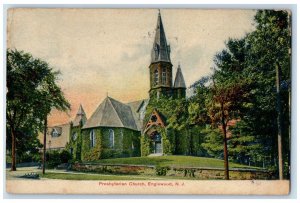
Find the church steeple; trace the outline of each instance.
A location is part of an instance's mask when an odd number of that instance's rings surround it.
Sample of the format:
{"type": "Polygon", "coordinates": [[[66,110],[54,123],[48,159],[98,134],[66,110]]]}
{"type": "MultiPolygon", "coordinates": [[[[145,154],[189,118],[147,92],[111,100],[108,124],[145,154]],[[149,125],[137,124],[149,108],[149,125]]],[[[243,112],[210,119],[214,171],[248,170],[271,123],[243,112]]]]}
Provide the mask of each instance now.
{"type": "Polygon", "coordinates": [[[160,12],[159,10],[158,16],[156,28],[155,38],[154,41],[151,56],[151,63],[161,61],[170,62],[170,47],[167,43],[167,42],[166,38],[162,21],[160,12]]]}
{"type": "Polygon", "coordinates": [[[174,84],[174,88],[186,88],[185,81],[184,82],[184,77],[183,77],[180,65],[178,65],[178,66],[175,78],[174,84]]]}
{"type": "Polygon", "coordinates": [[[81,104],[80,105],[78,111],[75,118],[73,122],[73,126],[75,127],[76,126],[84,125],[86,121],[87,120],[86,115],[83,108],[81,104]]]}
{"type": "Polygon", "coordinates": [[[186,96],[186,86],[185,82],[181,69],[180,65],[179,63],[177,70],[174,83],[173,96],[176,98],[185,98],[186,96]]]}
{"type": "Polygon", "coordinates": [[[159,11],[157,20],[156,31],[153,46],[151,53],[151,63],[149,67],[150,73],[150,91],[149,89],[150,98],[156,97],[157,99],[163,96],[168,97],[172,96],[172,64],[170,60],[170,47],[167,42],[164,29],[160,12],[159,11]]]}

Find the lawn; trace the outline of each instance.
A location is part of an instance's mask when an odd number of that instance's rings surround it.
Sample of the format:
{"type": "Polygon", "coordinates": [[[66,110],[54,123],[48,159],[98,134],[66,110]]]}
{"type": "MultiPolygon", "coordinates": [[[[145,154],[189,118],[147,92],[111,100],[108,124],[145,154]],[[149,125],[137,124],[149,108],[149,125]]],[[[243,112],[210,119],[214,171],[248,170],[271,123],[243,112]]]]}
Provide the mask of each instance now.
{"type": "MultiPolygon", "coordinates": [[[[224,161],[219,159],[201,157],[187,156],[177,156],[171,155],[173,156],[168,156],[146,157],[139,157],[121,158],[107,159],[97,160],[96,163],[111,164],[121,164],[142,165],[166,166],[175,167],[198,167],[219,168],[223,168],[224,166],[224,161]]],[[[230,168],[258,168],[256,167],[250,167],[246,165],[243,165],[230,162],[229,165],[230,168]]]]}
{"type": "Polygon", "coordinates": [[[194,178],[188,177],[181,177],[161,176],[159,177],[155,176],[146,176],[126,175],[116,175],[118,174],[110,175],[99,174],[83,173],[78,174],[76,173],[62,173],[48,172],[44,175],[40,173],[40,177],[42,178],[53,179],[74,180],[128,180],[167,180],[171,179],[184,180],[195,180],[194,178]]]}
{"type": "Polygon", "coordinates": [[[76,174],[68,173],[54,173],[50,172],[45,174],[40,174],[41,179],[42,178],[55,179],[74,180],[143,180],[146,178],[135,176],[131,176],[113,175],[93,174],[87,173],[76,174]]]}

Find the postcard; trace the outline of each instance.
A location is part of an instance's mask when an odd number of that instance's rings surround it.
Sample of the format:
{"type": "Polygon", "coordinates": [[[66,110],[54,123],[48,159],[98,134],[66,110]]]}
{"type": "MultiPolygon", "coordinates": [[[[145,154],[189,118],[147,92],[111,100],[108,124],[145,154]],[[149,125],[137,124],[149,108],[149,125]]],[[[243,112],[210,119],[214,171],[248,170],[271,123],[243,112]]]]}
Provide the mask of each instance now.
{"type": "Polygon", "coordinates": [[[226,194],[251,195],[288,195],[290,190],[291,86],[291,10],[217,9],[127,9],[12,8],[8,10],[6,64],[6,192],[14,194],[226,194]]]}

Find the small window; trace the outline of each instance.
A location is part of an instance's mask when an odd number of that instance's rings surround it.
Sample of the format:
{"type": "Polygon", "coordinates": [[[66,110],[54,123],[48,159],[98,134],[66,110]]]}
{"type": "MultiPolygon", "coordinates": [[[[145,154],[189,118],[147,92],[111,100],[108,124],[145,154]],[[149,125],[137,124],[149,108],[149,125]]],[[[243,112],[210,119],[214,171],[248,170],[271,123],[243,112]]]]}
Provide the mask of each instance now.
{"type": "Polygon", "coordinates": [[[159,80],[159,76],[157,68],[154,72],[154,85],[158,85],[159,80]]]}
{"type": "Polygon", "coordinates": [[[166,85],[166,68],[163,68],[162,75],[162,84],[165,85],[166,85]]]}
{"type": "Polygon", "coordinates": [[[61,135],[61,131],[60,128],[53,128],[51,132],[51,136],[54,137],[59,137],[61,135]]]}
{"type": "Polygon", "coordinates": [[[114,130],[110,129],[109,130],[109,144],[110,148],[113,148],[114,146],[114,130]]]}
{"type": "Polygon", "coordinates": [[[95,133],[94,129],[90,131],[90,147],[93,148],[95,146],[96,142],[95,133]]]}
{"type": "Polygon", "coordinates": [[[75,141],[77,138],[77,133],[75,131],[72,136],[73,141],[75,141]]]}
{"type": "Polygon", "coordinates": [[[151,121],[154,122],[158,121],[157,120],[157,119],[156,115],[152,115],[151,117],[151,121]]]}

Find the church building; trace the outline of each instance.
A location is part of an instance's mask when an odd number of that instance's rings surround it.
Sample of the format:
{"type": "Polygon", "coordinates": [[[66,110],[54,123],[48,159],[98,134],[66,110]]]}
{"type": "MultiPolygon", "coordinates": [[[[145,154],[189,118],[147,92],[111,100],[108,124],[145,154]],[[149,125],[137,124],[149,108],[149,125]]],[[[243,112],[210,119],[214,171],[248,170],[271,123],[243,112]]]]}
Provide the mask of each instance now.
{"type": "Polygon", "coordinates": [[[151,52],[151,62],[149,66],[150,87],[149,92],[149,99],[140,100],[128,103],[123,103],[113,98],[107,96],[96,109],[88,120],[81,104],[75,118],[69,125],[68,135],[61,134],[58,136],[50,136],[54,140],[66,135],[69,139],[65,145],[67,150],[69,150],[74,160],[90,161],[107,158],[156,155],[171,154],[175,150],[170,150],[170,146],[175,146],[174,139],[170,136],[166,128],[167,124],[167,118],[156,108],[150,109],[152,113],[147,118],[145,116],[148,105],[151,100],[159,100],[163,98],[176,99],[185,99],[186,95],[186,86],[180,65],[177,68],[174,83],[173,82],[173,67],[170,56],[171,50],[170,46],[167,41],[160,12],[159,11],[155,32],[155,36],[153,46],[151,52]]]}

